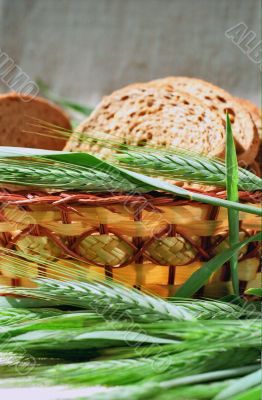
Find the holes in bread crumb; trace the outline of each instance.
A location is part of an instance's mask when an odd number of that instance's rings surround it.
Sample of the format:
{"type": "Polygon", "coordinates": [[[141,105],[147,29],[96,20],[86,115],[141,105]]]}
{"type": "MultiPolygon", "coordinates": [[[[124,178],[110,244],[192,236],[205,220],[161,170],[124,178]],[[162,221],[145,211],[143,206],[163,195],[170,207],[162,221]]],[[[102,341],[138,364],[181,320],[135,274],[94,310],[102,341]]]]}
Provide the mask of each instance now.
{"type": "Polygon", "coordinates": [[[113,118],[115,114],[113,113],[112,113],[108,115],[106,119],[109,120],[113,118]]]}
{"type": "Polygon", "coordinates": [[[154,103],[154,100],[153,99],[149,99],[147,102],[147,106],[150,107],[152,107],[154,103]]]}
{"type": "Polygon", "coordinates": [[[139,141],[138,139],[137,146],[142,147],[146,146],[147,142],[147,139],[140,139],[139,141]]]}
{"type": "Polygon", "coordinates": [[[122,101],[128,100],[126,99],[129,99],[129,96],[127,95],[123,96],[121,98],[122,101]]]}
{"type": "Polygon", "coordinates": [[[233,109],[231,108],[227,108],[223,110],[226,112],[228,112],[231,124],[232,123],[234,123],[235,119],[235,113],[233,109]]]}
{"type": "Polygon", "coordinates": [[[135,123],[134,124],[130,126],[129,130],[130,132],[136,128],[139,123],[137,122],[135,123]]]}
{"type": "Polygon", "coordinates": [[[227,113],[235,117],[235,113],[233,109],[231,108],[227,108],[226,107],[225,112],[229,112],[227,113]]]}
{"type": "Polygon", "coordinates": [[[140,112],[138,112],[140,113],[137,115],[142,116],[146,115],[146,111],[144,110],[140,112]]]}
{"type": "Polygon", "coordinates": [[[212,100],[211,97],[207,96],[203,97],[207,100],[212,100]]]}
{"type": "Polygon", "coordinates": [[[190,104],[187,100],[183,100],[183,104],[188,105],[190,104]]]}
{"type": "Polygon", "coordinates": [[[216,96],[216,97],[220,102],[225,103],[226,103],[226,101],[223,97],[219,96],[216,96]]]}
{"type": "Polygon", "coordinates": [[[216,111],[219,109],[215,106],[213,105],[210,107],[212,111],[216,111]]]}
{"type": "Polygon", "coordinates": [[[147,137],[150,141],[151,140],[153,136],[151,132],[149,132],[147,133],[147,137]]]}

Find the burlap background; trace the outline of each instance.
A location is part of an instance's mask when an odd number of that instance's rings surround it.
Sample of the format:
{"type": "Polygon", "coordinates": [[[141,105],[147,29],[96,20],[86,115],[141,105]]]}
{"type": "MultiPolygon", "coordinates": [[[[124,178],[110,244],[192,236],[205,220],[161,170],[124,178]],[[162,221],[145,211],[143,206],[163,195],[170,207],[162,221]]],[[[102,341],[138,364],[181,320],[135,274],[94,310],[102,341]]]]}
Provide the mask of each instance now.
{"type": "MultiPolygon", "coordinates": [[[[62,95],[94,105],[102,95],[131,82],[147,80],[172,74],[179,75],[197,76],[211,81],[239,95],[252,99],[259,105],[259,68],[235,45],[225,37],[225,31],[240,22],[244,22],[250,31],[255,31],[257,43],[260,39],[260,0],[254,0],[74,0],[0,0],[0,48],[9,54],[32,79],[40,77],[48,82],[55,91],[62,95]]],[[[6,85],[0,81],[0,92],[7,91],[6,85]]]]}

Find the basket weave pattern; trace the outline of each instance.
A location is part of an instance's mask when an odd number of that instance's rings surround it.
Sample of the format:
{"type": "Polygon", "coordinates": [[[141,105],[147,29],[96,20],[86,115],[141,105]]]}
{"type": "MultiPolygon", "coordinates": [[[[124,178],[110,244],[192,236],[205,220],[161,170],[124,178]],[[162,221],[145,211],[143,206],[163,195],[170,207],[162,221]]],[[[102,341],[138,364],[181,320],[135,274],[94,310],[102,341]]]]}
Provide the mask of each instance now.
{"type": "MultiPolygon", "coordinates": [[[[227,247],[227,213],[225,209],[206,205],[165,195],[107,195],[75,193],[64,193],[54,194],[4,191],[0,195],[0,247],[12,248],[33,254],[44,254],[54,262],[57,258],[70,258],[77,259],[89,269],[104,270],[106,276],[126,281],[137,287],[143,286],[162,295],[169,295],[206,261],[216,254],[217,248],[227,247]]],[[[240,276],[242,288],[258,278],[258,245],[253,243],[240,254],[240,276]],[[249,262],[252,268],[246,268],[249,262]]],[[[247,237],[260,229],[260,221],[258,217],[249,214],[241,213],[241,234],[247,237]]],[[[216,284],[222,285],[222,290],[228,291],[230,275],[226,264],[219,273],[214,275],[205,290],[216,284]]],[[[24,282],[0,269],[0,280],[13,285],[20,285],[24,282]]],[[[240,193],[242,200],[257,203],[258,199],[250,199],[248,193],[240,193]]],[[[223,197],[223,192],[212,194],[223,197]]]]}

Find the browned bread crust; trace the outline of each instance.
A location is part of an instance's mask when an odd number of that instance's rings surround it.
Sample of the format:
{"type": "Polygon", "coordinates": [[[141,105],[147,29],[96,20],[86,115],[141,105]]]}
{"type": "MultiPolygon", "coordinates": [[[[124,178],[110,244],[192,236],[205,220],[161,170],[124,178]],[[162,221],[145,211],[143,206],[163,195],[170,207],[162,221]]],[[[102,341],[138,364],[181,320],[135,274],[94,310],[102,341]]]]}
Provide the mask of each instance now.
{"type": "MultiPolygon", "coordinates": [[[[23,96],[23,99],[19,93],[0,94],[0,145],[7,146],[16,146],[38,148],[47,149],[60,150],[65,146],[65,141],[46,136],[42,136],[35,133],[31,133],[28,131],[43,133],[47,133],[47,129],[34,126],[31,125],[33,121],[32,117],[55,125],[66,129],[71,130],[71,124],[68,116],[57,106],[42,98],[38,97],[33,98],[29,96],[23,96]]],[[[35,120],[34,123],[38,124],[35,120]]]]}
{"type": "Polygon", "coordinates": [[[236,101],[242,106],[246,108],[251,115],[252,118],[256,126],[260,137],[260,141],[262,141],[262,116],[261,109],[258,107],[252,102],[246,99],[240,98],[235,98],[236,101]]]}
{"type": "Polygon", "coordinates": [[[213,156],[223,157],[225,150],[225,128],[222,120],[219,115],[193,96],[168,86],[156,87],[145,84],[134,84],[113,92],[110,96],[105,97],[88,119],[77,128],[77,132],[83,133],[81,138],[73,136],[66,147],[66,150],[76,151],[74,150],[88,151],[106,157],[111,151],[95,145],[90,145],[84,141],[85,133],[94,135],[98,132],[110,134],[114,137],[121,138],[122,142],[127,144],[153,147],[160,146],[168,148],[172,146],[190,149],[213,156]]]}
{"type": "Polygon", "coordinates": [[[258,176],[261,176],[262,151],[262,110],[249,100],[241,98],[236,98],[237,102],[238,102],[249,111],[256,126],[258,131],[259,136],[260,144],[256,158],[254,163],[252,163],[251,167],[258,176]]]}

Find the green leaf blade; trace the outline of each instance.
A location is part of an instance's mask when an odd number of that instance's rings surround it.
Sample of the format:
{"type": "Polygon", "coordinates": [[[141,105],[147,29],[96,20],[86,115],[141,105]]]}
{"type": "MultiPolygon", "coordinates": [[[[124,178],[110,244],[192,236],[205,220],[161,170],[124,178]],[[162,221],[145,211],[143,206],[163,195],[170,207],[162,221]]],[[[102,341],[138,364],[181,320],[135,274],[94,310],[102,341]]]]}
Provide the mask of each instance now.
{"type": "MultiPolygon", "coordinates": [[[[239,198],[238,193],[238,164],[235,145],[229,115],[227,112],[226,117],[226,181],[227,199],[230,201],[238,202],[239,198]]],[[[239,240],[239,212],[234,209],[228,208],[229,239],[229,243],[230,247],[234,246],[239,240]]],[[[230,259],[230,263],[231,277],[233,286],[234,294],[239,295],[238,263],[238,251],[236,251],[230,259]]]]}
{"type": "Polygon", "coordinates": [[[238,380],[230,385],[216,396],[213,400],[225,400],[229,399],[238,394],[240,394],[245,391],[253,387],[261,384],[262,378],[262,372],[260,368],[259,370],[252,373],[238,380]]]}
{"type": "MultiPolygon", "coordinates": [[[[73,165],[89,169],[89,176],[91,180],[84,180],[88,183],[87,187],[83,185],[79,188],[76,184],[73,190],[79,190],[88,191],[94,177],[92,174],[101,173],[97,181],[97,186],[91,186],[93,192],[105,191],[112,192],[120,191],[136,193],[147,192],[154,190],[161,191],[202,203],[229,208],[257,215],[262,217],[262,209],[251,205],[222,199],[221,198],[209,196],[201,193],[192,192],[175,185],[164,181],[118,167],[101,160],[94,156],[87,153],[74,153],[55,151],[49,151],[34,149],[28,149],[4,147],[0,147],[0,158],[24,157],[29,156],[33,158],[43,157],[47,159],[52,160],[66,164],[73,165]],[[100,181],[103,177],[103,182],[100,181]]],[[[30,161],[28,168],[32,168],[32,161],[30,161]]],[[[56,187],[52,179],[51,179],[52,187],[56,187]]],[[[20,183],[26,184],[26,182],[19,180],[20,183]]],[[[1,175],[0,176],[0,182],[3,182],[1,175]]],[[[37,179],[33,182],[37,185],[37,179]]],[[[48,175],[44,177],[48,180],[48,175]]],[[[9,183],[14,183],[14,179],[9,183]]],[[[6,178],[4,182],[8,183],[6,178]]]]}
{"type": "Polygon", "coordinates": [[[244,292],[246,293],[244,294],[251,295],[259,297],[262,297],[262,288],[250,288],[244,292]]]}
{"type": "Polygon", "coordinates": [[[261,233],[257,234],[241,242],[237,243],[232,247],[215,256],[209,261],[203,264],[203,266],[192,274],[188,280],[176,291],[175,297],[190,297],[200,289],[207,281],[215,271],[219,269],[222,265],[230,259],[235,252],[240,250],[247,244],[253,241],[257,241],[261,240],[261,233]]]}

